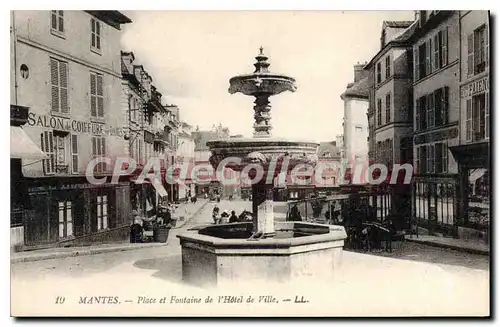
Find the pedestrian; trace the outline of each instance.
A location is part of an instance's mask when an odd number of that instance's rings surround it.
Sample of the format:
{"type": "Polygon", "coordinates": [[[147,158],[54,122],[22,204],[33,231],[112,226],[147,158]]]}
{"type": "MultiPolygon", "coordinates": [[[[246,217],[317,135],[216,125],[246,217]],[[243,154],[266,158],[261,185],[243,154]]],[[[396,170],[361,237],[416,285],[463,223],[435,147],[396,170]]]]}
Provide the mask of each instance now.
{"type": "Polygon", "coordinates": [[[219,220],[218,216],[219,214],[219,209],[217,205],[215,205],[212,212],[212,219],[213,217],[214,224],[218,224],[219,220]]]}
{"type": "Polygon", "coordinates": [[[229,223],[232,223],[239,222],[239,219],[237,215],[236,216],[234,209],[232,212],[231,210],[231,215],[229,219],[229,223]]]}
{"type": "Polygon", "coordinates": [[[221,215],[220,223],[224,224],[228,222],[229,217],[229,213],[228,210],[224,210],[224,211],[221,215]]]}

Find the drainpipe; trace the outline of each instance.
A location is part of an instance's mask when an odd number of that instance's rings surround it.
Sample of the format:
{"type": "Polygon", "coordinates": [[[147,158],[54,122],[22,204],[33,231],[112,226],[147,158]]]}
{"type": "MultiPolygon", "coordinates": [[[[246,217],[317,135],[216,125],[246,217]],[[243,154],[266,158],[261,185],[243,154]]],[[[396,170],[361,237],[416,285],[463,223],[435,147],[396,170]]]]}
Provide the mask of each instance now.
{"type": "Polygon", "coordinates": [[[14,105],[18,105],[18,84],[17,63],[17,37],[15,19],[15,10],[11,11],[11,20],[12,24],[11,28],[12,30],[12,34],[11,36],[13,40],[10,42],[13,42],[14,68],[13,66],[14,72],[15,101],[14,105]]]}

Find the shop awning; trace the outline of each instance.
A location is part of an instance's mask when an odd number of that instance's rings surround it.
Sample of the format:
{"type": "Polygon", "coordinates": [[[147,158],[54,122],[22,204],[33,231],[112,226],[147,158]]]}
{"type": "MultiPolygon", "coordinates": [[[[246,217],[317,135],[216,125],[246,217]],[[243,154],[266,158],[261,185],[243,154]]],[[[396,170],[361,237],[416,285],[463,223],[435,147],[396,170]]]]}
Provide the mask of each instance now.
{"type": "Polygon", "coordinates": [[[41,159],[46,159],[47,155],[33,142],[21,127],[17,126],[11,126],[11,141],[10,157],[13,159],[32,159],[36,160],[41,159]]]}
{"type": "Polygon", "coordinates": [[[469,181],[472,185],[473,184],[479,179],[486,173],[486,169],[474,169],[474,170],[469,176],[469,181]]]}
{"type": "Polygon", "coordinates": [[[160,181],[156,180],[154,180],[153,183],[152,183],[156,191],[159,195],[161,197],[167,197],[168,195],[167,191],[166,190],[163,186],[160,181]]]}

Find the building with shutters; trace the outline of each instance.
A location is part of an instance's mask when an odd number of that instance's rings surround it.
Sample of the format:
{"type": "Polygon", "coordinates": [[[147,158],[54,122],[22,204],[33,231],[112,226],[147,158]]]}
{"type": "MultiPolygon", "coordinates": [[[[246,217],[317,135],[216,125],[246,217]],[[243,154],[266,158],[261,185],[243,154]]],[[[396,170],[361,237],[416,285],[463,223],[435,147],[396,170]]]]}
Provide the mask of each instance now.
{"type": "Polygon", "coordinates": [[[458,164],[460,190],[458,196],[458,217],[463,217],[460,225],[483,229],[490,222],[490,205],[491,165],[490,128],[491,124],[490,113],[492,103],[490,99],[491,90],[490,85],[490,19],[488,11],[461,11],[458,13],[460,24],[460,46],[459,51],[460,55],[459,68],[459,91],[458,95],[459,117],[458,145],[450,148],[452,154],[458,164]],[[478,220],[483,220],[482,225],[478,220]]]}
{"type": "Polygon", "coordinates": [[[125,237],[128,233],[129,195],[129,186],[127,182],[111,184],[111,176],[115,158],[126,155],[123,145],[123,118],[121,104],[120,42],[122,24],[131,23],[130,19],[117,11],[12,11],[11,32],[13,43],[11,54],[11,69],[14,76],[11,87],[11,102],[21,106],[30,107],[27,122],[23,128],[29,138],[44,151],[48,159],[38,160],[22,159],[22,173],[27,185],[31,210],[27,212],[24,224],[24,246],[34,246],[58,244],[90,243],[125,237]],[[96,177],[104,179],[101,185],[90,184],[85,175],[90,160],[102,157],[110,158],[109,162],[99,164],[93,168],[96,177]]]}
{"type": "Polygon", "coordinates": [[[380,50],[364,68],[368,73],[374,84],[369,96],[369,104],[368,117],[370,124],[370,160],[375,163],[384,164],[389,167],[396,163],[412,163],[413,113],[412,75],[413,71],[412,60],[412,45],[408,41],[418,23],[411,21],[384,21],[382,25],[380,50]]]}

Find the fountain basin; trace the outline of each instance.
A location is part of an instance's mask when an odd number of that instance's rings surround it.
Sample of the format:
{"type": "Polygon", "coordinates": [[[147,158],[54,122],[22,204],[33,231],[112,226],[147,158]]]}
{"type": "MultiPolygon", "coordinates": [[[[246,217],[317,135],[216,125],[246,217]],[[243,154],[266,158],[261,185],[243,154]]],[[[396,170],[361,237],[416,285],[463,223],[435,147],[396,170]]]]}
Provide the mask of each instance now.
{"type": "Polygon", "coordinates": [[[256,240],[247,240],[253,229],[252,223],[238,223],[221,225],[205,226],[198,229],[190,230],[178,235],[182,249],[182,272],[183,280],[189,284],[201,286],[218,286],[225,284],[253,281],[272,282],[289,282],[296,279],[311,278],[331,278],[341,262],[342,250],[346,236],[345,229],[341,226],[335,226],[301,222],[275,222],[275,229],[276,233],[275,237],[256,240]]]}

